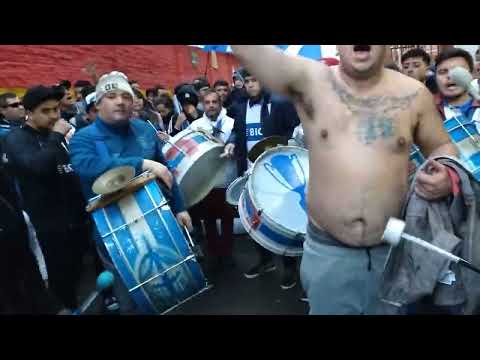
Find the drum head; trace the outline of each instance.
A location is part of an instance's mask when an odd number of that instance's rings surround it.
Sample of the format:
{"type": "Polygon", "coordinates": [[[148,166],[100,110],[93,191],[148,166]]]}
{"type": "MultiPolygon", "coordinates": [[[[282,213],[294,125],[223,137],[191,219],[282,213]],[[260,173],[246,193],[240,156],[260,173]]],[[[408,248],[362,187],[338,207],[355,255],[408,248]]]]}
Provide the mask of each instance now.
{"type": "Polygon", "coordinates": [[[225,171],[228,164],[228,159],[221,159],[220,156],[223,152],[223,146],[219,145],[214,147],[199,157],[189,168],[183,177],[179,185],[184,195],[186,208],[188,208],[196,204],[205,198],[215,186],[218,182],[217,175],[225,171]]]}
{"type": "Polygon", "coordinates": [[[240,177],[233,181],[227,189],[226,192],[226,202],[233,206],[238,206],[240,196],[244,189],[248,179],[248,175],[243,175],[245,176],[240,177]]]}
{"type": "Polygon", "coordinates": [[[266,216],[280,227],[297,234],[306,234],[307,219],[306,195],[309,172],[308,151],[299,147],[289,146],[281,146],[276,148],[268,150],[258,158],[253,167],[249,180],[247,184],[250,195],[256,208],[262,210],[264,216],[266,216]]]}

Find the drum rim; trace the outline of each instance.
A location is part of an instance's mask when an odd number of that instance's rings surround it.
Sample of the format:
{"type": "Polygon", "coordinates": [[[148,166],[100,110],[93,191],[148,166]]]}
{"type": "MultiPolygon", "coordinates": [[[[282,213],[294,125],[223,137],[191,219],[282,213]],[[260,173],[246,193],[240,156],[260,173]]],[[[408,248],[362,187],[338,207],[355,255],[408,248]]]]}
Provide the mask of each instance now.
{"type": "Polygon", "coordinates": [[[241,194],[244,192],[242,191],[241,193],[238,201],[237,204],[234,204],[228,201],[232,199],[231,193],[233,192],[233,188],[241,182],[241,180],[245,179],[246,177],[244,188],[245,188],[248,181],[249,175],[250,174],[246,174],[242,176],[241,176],[236,179],[227,187],[226,192],[226,200],[230,205],[234,206],[238,206],[238,204],[240,200],[241,194]]]}
{"type": "MultiPolygon", "coordinates": [[[[278,228],[289,235],[294,237],[299,234],[302,235],[306,235],[306,225],[305,228],[305,232],[296,232],[292,230],[285,227],[285,226],[274,221],[267,211],[263,211],[262,216],[270,223],[268,224],[273,224],[273,228],[278,228]]],[[[278,151],[285,148],[289,148],[298,149],[308,154],[308,150],[304,148],[297,146],[277,146],[277,147],[270,149],[266,151],[260,156],[256,160],[252,167],[250,175],[252,175],[256,165],[265,157],[271,153],[278,151]]],[[[258,202],[254,192],[252,190],[252,176],[249,176],[246,186],[247,191],[251,201],[255,208],[259,209],[258,202]]],[[[244,191],[242,194],[246,193],[244,191]]],[[[308,222],[308,215],[307,220],[308,222]]]]}
{"type": "MultiPolygon", "coordinates": [[[[209,143],[210,143],[223,147],[220,143],[216,143],[202,132],[192,130],[187,128],[174,136],[169,140],[172,143],[176,145],[176,142],[193,133],[198,134],[207,139],[209,143]],[[181,135],[183,136],[178,136],[181,135]]],[[[173,147],[170,143],[165,142],[162,148],[162,153],[166,158],[166,153],[173,147]]],[[[202,144],[198,144],[199,146],[203,144],[202,142],[202,144]]]]}
{"type": "MultiPolygon", "coordinates": [[[[281,252],[271,244],[271,241],[263,241],[262,237],[266,237],[260,233],[260,231],[253,229],[246,219],[248,218],[246,211],[243,206],[245,191],[243,191],[240,196],[238,206],[239,217],[241,222],[247,233],[251,238],[261,246],[272,252],[277,255],[293,257],[301,257],[303,254],[303,247],[300,248],[289,248],[285,246],[286,251],[281,252]],[[300,249],[296,251],[295,249],[300,249]]],[[[265,226],[269,226],[268,222],[265,226]]]]}
{"type": "MultiPolygon", "coordinates": [[[[197,161],[208,154],[212,151],[216,151],[220,155],[223,151],[223,145],[216,143],[207,136],[201,132],[188,129],[186,129],[171,138],[176,140],[171,143],[175,144],[182,139],[190,135],[200,135],[208,141],[196,145],[205,149],[205,151],[195,153],[194,155],[190,155],[188,159],[183,159],[175,168],[177,175],[174,176],[179,186],[184,194],[186,206],[189,208],[197,204],[204,199],[215,186],[211,186],[206,195],[195,201],[186,201],[192,198],[185,194],[186,192],[183,185],[183,182],[188,172],[197,161]],[[178,135],[182,134],[182,136],[178,135]]],[[[162,149],[162,153],[166,159],[166,154],[173,146],[167,142],[162,149]]],[[[172,161],[172,159],[166,161],[172,161]]]]}

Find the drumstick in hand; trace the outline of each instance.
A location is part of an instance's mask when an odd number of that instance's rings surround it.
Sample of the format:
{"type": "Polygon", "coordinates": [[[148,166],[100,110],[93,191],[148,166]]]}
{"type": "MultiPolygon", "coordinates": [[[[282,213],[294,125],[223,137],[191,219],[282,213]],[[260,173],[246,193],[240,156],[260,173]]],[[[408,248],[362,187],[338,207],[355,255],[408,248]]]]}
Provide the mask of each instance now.
{"type": "Polygon", "coordinates": [[[168,139],[170,136],[165,132],[160,131],[156,129],[154,125],[148,120],[147,121],[147,122],[155,131],[160,140],[171,145],[171,146],[175,148],[185,156],[189,156],[184,151],[173,143],[168,140],[168,139]],[[166,136],[166,138],[163,138],[158,135],[161,134],[162,134],[166,136]]]}

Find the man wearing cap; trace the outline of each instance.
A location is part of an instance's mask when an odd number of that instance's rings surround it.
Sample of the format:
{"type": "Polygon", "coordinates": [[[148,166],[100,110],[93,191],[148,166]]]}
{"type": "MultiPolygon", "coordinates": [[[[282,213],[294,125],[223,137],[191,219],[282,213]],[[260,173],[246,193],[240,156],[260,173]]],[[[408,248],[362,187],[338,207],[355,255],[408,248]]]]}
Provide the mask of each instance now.
{"type": "MultiPolygon", "coordinates": [[[[245,100],[232,106],[228,115],[235,119],[234,128],[225,148],[225,154],[236,155],[238,160],[238,175],[242,176],[245,171],[253,165],[247,158],[248,152],[263,138],[276,135],[285,137],[285,142],[291,138],[294,128],[299,125],[300,121],[293,105],[284,98],[267,92],[256,78],[245,69],[240,69],[237,73],[245,82],[245,87],[249,97],[245,100]]],[[[260,256],[260,262],[256,264],[243,275],[250,279],[255,278],[262,274],[276,269],[272,254],[256,243],[254,244],[260,256]]],[[[282,289],[286,290],[294,287],[296,283],[295,258],[282,257],[285,270],[281,285],[282,289]]]]}
{"type": "Polygon", "coordinates": [[[197,105],[197,109],[202,112],[204,111],[203,102],[203,98],[206,93],[210,88],[210,84],[209,83],[205,77],[198,77],[193,81],[193,85],[195,89],[199,96],[199,100],[197,105]]]}
{"type": "Polygon", "coordinates": [[[63,303],[68,309],[74,309],[78,306],[76,288],[81,275],[82,257],[87,245],[89,231],[87,214],[78,179],[70,165],[68,145],[64,137],[71,130],[71,125],[60,118],[59,103],[65,93],[58,87],[46,87],[41,85],[29,89],[23,98],[23,102],[27,115],[26,123],[8,134],[5,140],[5,152],[9,167],[19,186],[23,208],[29,215],[44,255],[51,290],[63,303]]]}
{"type": "Polygon", "coordinates": [[[82,101],[84,104],[85,109],[83,110],[86,112],[79,113],[69,121],[77,130],[79,130],[84,127],[89,125],[95,120],[96,116],[95,97],[96,99],[95,88],[84,88],[82,92],[85,94],[85,90],[91,89],[93,90],[87,93],[82,101]]]}
{"type": "Polygon", "coordinates": [[[198,108],[203,107],[203,103],[200,107],[199,104],[199,98],[193,86],[186,84],[177,88],[176,95],[182,111],[178,116],[175,123],[173,130],[171,134],[173,136],[179,132],[185,129],[194,121],[201,118],[204,113],[198,108]]]}
{"type": "MultiPolygon", "coordinates": [[[[167,166],[161,151],[161,144],[155,131],[146,123],[138,119],[130,120],[133,109],[133,91],[126,76],[122,73],[115,71],[101,77],[97,83],[96,92],[96,105],[98,114],[94,123],[78,132],[73,138],[70,145],[71,149],[72,165],[80,177],[85,198],[89,199],[95,196],[92,190],[92,186],[95,180],[107,171],[120,166],[132,166],[135,170],[135,176],[147,171],[152,171],[171,191],[172,195],[171,208],[181,226],[192,228],[191,219],[185,208],[182,194],[167,166]]],[[[136,308],[130,298],[128,291],[123,284],[107,253],[104,243],[95,231],[98,251],[105,267],[115,274],[114,292],[119,301],[121,312],[135,312],[136,308]]]]}
{"type": "Polygon", "coordinates": [[[232,104],[237,103],[244,101],[248,98],[248,95],[245,89],[244,85],[244,81],[240,74],[236,71],[235,71],[232,77],[234,84],[233,88],[230,93],[230,100],[232,104]]]}

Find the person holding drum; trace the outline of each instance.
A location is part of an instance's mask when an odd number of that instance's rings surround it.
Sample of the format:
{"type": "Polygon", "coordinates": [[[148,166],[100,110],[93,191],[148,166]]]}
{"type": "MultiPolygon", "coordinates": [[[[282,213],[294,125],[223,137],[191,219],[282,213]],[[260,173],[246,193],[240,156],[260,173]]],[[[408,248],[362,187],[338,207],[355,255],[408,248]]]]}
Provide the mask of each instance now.
{"type": "MultiPolygon", "coordinates": [[[[225,148],[225,154],[232,156],[235,152],[237,157],[238,171],[240,177],[253,165],[247,158],[248,151],[263,138],[276,135],[285,137],[285,141],[291,138],[294,129],[300,122],[293,106],[284,98],[270,94],[263,88],[261,83],[249,72],[245,69],[239,69],[237,72],[245,82],[245,87],[249,97],[243,101],[236,104],[230,108],[229,116],[235,119],[234,128],[225,148]]],[[[261,260],[244,274],[245,278],[253,279],[266,272],[274,271],[276,267],[271,253],[255,242],[255,246],[261,260]]],[[[285,290],[292,288],[297,284],[296,260],[292,257],[282,257],[285,270],[282,280],[281,287],[285,290]]]]}
{"type": "MultiPolygon", "coordinates": [[[[161,151],[161,144],[155,131],[146,123],[138,119],[130,120],[133,109],[133,91],[126,76],[122,73],[115,71],[102,76],[97,83],[96,92],[96,106],[98,110],[98,115],[96,120],[92,125],[81,130],[71,139],[71,153],[72,165],[80,178],[85,197],[89,199],[93,197],[92,185],[96,179],[110,169],[122,166],[132,166],[135,170],[135,175],[139,175],[145,171],[149,171],[156,175],[170,190],[172,196],[171,207],[179,224],[191,230],[192,226],[190,217],[184,206],[183,196],[167,166],[161,151]]],[[[126,289],[111,262],[101,238],[96,233],[97,247],[105,268],[113,272],[115,277],[114,292],[118,299],[121,313],[135,311],[135,305],[131,300],[126,289]]]]}
{"type": "MultiPolygon", "coordinates": [[[[191,209],[192,217],[204,220],[205,225],[208,254],[211,257],[210,262],[212,269],[217,270],[227,266],[233,265],[232,253],[233,247],[233,232],[234,210],[225,202],[226,187],[235,179],[237,174],[235,161],[230,160],[232,166],[226,167],[226,171],[222,174],[222,177],[205,199],[191,209]],[[217,219],[221,219],[221,235],[217,229],[217,219]]],[[[234,124],[234,119],[227,116],[227,111],[222,106],[221,96],[215,90],[205,90],[203,97],[203,105],[205,113],[202,118],[194,121],[189,127],[190,130],[203,132],[215,138],[224,143],[228,140],[232,132],[234,124]]]]}
{"type": "MultiPolygon", "coordinates": [[[[285,55],[273,46],[234,45],[232,49],[241,62],[272,90],[289,96],[294,102],[300,116],[309,148],[310,172],[307,196],[309,221],[300,271],[301,280],[308,296],[311,314],[362,314],[374,312],[379,282],[389,248],[382,240],[382,235],[389,217],[399,217],[408,187],[408,162],[410,146],[414,141],[426,156],[457,155],[457,151],[443,128],[431,94],[420,82],[383,67],[387,47],[383,45],[337,45],[341,65],[330,68],[318,62],[303,58],[285,55]]],[[[430,169],[416,176],[416,193],[428,200],[440,199],[452,193],[452,170],[430,159],[430,169]]]]}
{"type": "Polygon", "coordinates": [[[181,111],[178,115],[172,131],[171,136],[174,136],[181,131],[185,129],[194,121],[202,117],[204,112],[198,109],[199,99],[194,87],[189,85],[184,85],[179,88],[176,92],[176,96],[181,107],[181,111]]]}

